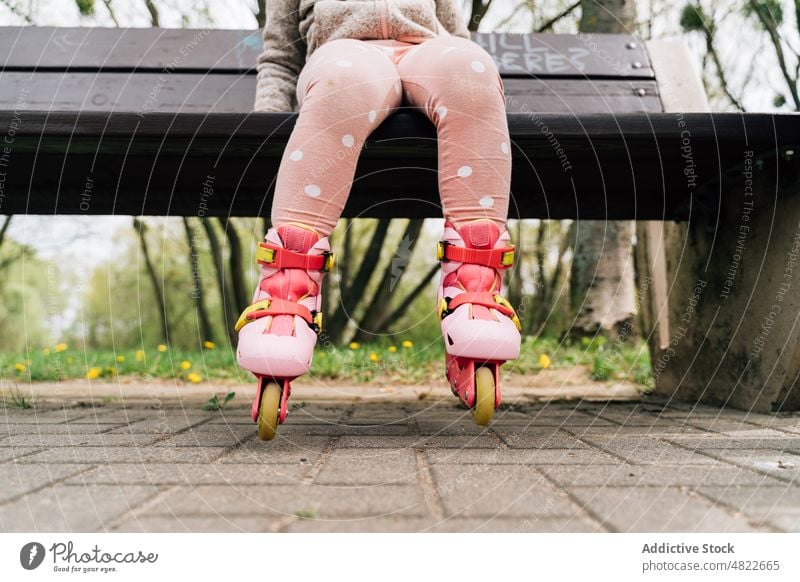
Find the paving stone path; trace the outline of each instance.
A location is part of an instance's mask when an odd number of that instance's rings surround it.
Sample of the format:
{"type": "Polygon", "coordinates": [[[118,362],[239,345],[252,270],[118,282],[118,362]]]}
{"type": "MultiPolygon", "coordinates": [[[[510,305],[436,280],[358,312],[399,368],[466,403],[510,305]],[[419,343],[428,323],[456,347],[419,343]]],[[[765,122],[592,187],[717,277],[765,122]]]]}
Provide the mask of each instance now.
{"type": "Polygon", "coordinates": [[[198,403],[163,402],[157,410],[143,402],[90,407],[54,405],[34,410],[0,409],[0,531],[267,531],[516,531],[520,532],[667,531],[715,532],[800,531],[800,416],[773,416],[669,404],[656,400],[616,403],[517,403],[501,409],[491,429],[478,428],[450,397],[431,401],[329,402],[313,399],[294,409],[275,442],[260,443],[244,405],[221,412],[202,412],[198,403]]]}

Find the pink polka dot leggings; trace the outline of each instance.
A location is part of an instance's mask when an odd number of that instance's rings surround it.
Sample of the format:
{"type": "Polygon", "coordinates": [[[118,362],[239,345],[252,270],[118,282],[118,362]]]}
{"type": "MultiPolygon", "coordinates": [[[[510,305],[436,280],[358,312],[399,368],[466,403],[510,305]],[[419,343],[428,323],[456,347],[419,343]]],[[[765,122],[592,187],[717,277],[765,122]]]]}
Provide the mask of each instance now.
{"type": "Polygon", "coordinates": [[[436,126],[438,138],[438,182],[444,216],[457,226],[467,221],[488,218],[504,227],[508,212],[511,165],[510,147],[502,82],[491,56],[471,40],[450,36],[441,36],[417,45],[388,40],[365,41],[344,39],[327,42],[313,53],[298,78],[297,91],[300,113],[280,165],[271,219],[275,226],[293,222],[313,227],[322,237],[330,234],[342,212],[351,188],[360,151],[368,135],[403,102],[422,111],[436,126]]]}

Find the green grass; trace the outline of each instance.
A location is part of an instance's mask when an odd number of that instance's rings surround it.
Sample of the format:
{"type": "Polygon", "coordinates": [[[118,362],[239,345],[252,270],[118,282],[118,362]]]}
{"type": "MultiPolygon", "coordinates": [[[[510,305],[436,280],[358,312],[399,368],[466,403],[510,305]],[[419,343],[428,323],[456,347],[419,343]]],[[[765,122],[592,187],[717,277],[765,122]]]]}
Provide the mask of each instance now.
{"type": "Polygon", "coordinates": [[[302,519],[317,519],[319,516],[319,510],[315,507],[310,507],[308,508],[301,508],[294,512],[295,516],[302,519]]]}
{"type": "Polygon", "coordinates": [[[226,404],[235,397],[235,392],[231,392],[233,391],[227,393],[223,400],[219,399],[218,395],[214,395],[202,406],[202,410],[211,412],[215,411],[219,411],[223,410],[226,404]]]}
{"type": "Polygon", "coordinates": [[[15,387],[9,391],[9,398],[3,400],[3,404],[8,408],[30,409],[34,407],[35,401],[31,398],[26,396],[20,391],[18,387],[15,387]]]}
{"type": "MultiPolygon", "coordinates": [[[[251,376],[236,365],[234,351],[227,346],[191,351],[155,346],[142,350],[131,349],[118,351],[98,349],[79,350],[62,344],[55,348],[40,348],[25,354],[0,353],[0,380],[6,382],[54,381],[76,379],[110,381],[118,377],[149,380],[154,378],[174,380],[190,384],[208,381],[250,380],[251,376]]],[[[314,377],[351,383],[383,382],[408,384],[441,379],[444,369],[444,348],[441,341],[427,343],[399,340],[395,343],[388,342],[340,347],[318,346],[310,373],[314,377]]],[[[608,342],[603,338],[572,343],[553,338],[525,338],[520,358],[507,364],[503,369],[518,375],[533,376],[547,370],[569,370],[580,366],[589,379],[602,382],[627,381],[647,386],[652,384],[648,349],[642,341],[608,342]]]]}

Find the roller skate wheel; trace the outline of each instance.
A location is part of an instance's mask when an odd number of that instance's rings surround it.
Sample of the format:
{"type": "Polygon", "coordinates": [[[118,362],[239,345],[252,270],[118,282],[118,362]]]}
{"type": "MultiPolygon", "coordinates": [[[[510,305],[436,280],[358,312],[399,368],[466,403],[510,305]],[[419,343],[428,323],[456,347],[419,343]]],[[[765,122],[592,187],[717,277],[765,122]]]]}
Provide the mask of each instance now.
{"type": "Polygon", "coordinates": [[[258,423],[258,432],[260,440],[267,441],[271,440],[276,436],[280,409],[281,393],[281,389],[279,385],[273,382],[267,382],[262,391],[259,410],[258,423]]]}
{"type": "Polygon", "coordinates": [[[485,367],[478,367],[475,372],[475,405],[472,411],[474,422],[479,425],[484,426],[488,425],[491,421],[495,410],[495,379],[491,368],[485,367]]]}

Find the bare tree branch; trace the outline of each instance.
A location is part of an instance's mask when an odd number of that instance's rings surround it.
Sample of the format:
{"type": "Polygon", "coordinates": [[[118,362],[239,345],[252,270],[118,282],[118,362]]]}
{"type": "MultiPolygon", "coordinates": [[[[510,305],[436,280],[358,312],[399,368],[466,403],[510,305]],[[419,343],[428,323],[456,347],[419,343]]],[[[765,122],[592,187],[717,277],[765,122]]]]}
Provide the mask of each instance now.
{"type": "Polygon", "coordinates": [[[145,266],[152,284],[154,293],[158,307],[161,325],[162,338],[165,343],[169,343],[169,326],[167,316],[167,309],[163,290],[158,277],[157,272],[151,258],[145,235],[146,229],[146,224],[134,216],[133,221],[133,226],[138,236],[145,263],[145,266]]]}
{"type": "Polygon", "coordinates": [[[526,0],[519,3],[515,7],[510,14],[498,23],[495,28],[496,31],[500,31],[504,29],[504,27],[514,20],[523,8],[527,8],[532,11],[532,6],[530,2],[526,0]]]}
{"type": "Polygon", "coordinates": [[[244,286],[244,278],[241,240],[235,224],[232,219],[226,218],[216,218],[223,230],[229,245],[229,263],[230,277],[232,285],[234,306],[236,313],[244,308],[249,304],[247,291],[244,286]]]}
{"type": "Polygon", "coordinates": [[[16,5],[11,3],[10,0],[0,0],[0,4],[5,5],[12,13],[21,18],[29,24],[33,24],[33,21],[31,17],[20,10],[16,5]]]}
{"type": "Polygon", "coordinates": [[[1,248],[4,241],[9,227],[13,218],[13,215],[8,215],[5,220],[2,227],[0,229],[0,246],[1,248]]]}
{"type": "Polygon", "coordinates": [[[721,87],[725,95],[736,108],[744,112],[745,108],[739,99],[731,92],[728,79],[718,54],[714,45],[714,30],[706,26],[704,33],[706,44],[706,51],[714,64],[721,87]]]}
{"type": "Polygon", "coordinates": [[[438,263],[433,265],[424,277],[420,281],[417,285],[404,299],[381,323],[382,328],[387,329],[407,311],[422,291],[424,291],[440,268],[438,263]]]}
{"type": "Polygon", "coordinates": [[[208,238],[214,263],[221,300],[222,321],[229,340],[232,346],[236,345],[237,335],[234,329],[234,324],[237,317],[238,313],[232,304],[232,295],[228,282],[224,265],[223,253],[219,239],[214,229],[214,224],[207,218],[202,218],[202,224],[208,238]]]}
{"type": "Polygon", "coordinates": [[[160,27],[160,21],[159,12],[153,1],[154,0],[145,0],[145,4],[150,15],[151,21],[151,25],[154,27],[160,27]]]}
{"type": "MultiPolygon", "coordinates": [[[[380,258],[380,254],[390,226],[390,219],[379,219],[367,248],[364,253],[362,261],[354,280],[348,285],[343,280],[340,284],[340,291],[339,306],[329,320],[330,324],[327,330],[334,342],[340,341],[347,325],[350,310],[357,304],[357,298],[361,298],[380,258]]],[[[352,261],[353,257],[349,257],[344,259],[352,261]]]]}
{"type": "Polygon", "coordinates": [[[479,26],[489,9],[493,1],[494,0],[486,0],[485,5],[483,0],[471,0],[471,13],[468,25],[468,29],[473,32],[478,30],[479,26]]]}
{"type": "Polygon", "coordinates": [[[549,20],[544,23],[536,29],[536,32],[545,32],[552,29],[553,25],[559,21],[566,17],[576,10],[581,4],[581,0],[578,0],[571,5],[567,7],[555,16],[549,20]]]}
{"type": "Polygon", "coordinates": [[[186,237],[189,251],[189,262],[193,288],[192,296],[195,302],[195,305],[200,325],[200,331],[204,340],[215,341],[215,339],[208,315],[205,303],[205,292],[202,282],[202,277],[199,272],[199,266],[200,256],[195,242],[197,237],[196,231],[187,217],[182,217],[186,237]]]}
{"type": "MultiPolygon", "coordinates": [[[[380,282],[360,321],[352,341],[364,341],[368,339],[375,333],[383,331],[383,327],[389,307],[391,290],[399,285],[400,281],[407,270],[403,265],[398,271],[394,258],[385,269],[380,282]]],[[[423,219],[411,219],[408,223],[401,239],[401,245],[408,244],[406,248],[400,248],[400,252],[405,254],[404,261],[410,262],[420,235],[423,225],[423,219]]]]}
{"type": "Polygon", "coordinates": [[[120,26],[119,22],[111,5],[111,0],[104,0],[104,3],[109,14],[116,27],[120,26]]]}
{"type": "Polygon", "coordinates": [[[754,0],[750,0],[749,4],[757,17],[768,34],[775,51],[778,61],[781,73],[785,80],[794,103],[795,111],[800,111],[800,93],[798,93],[798,79],[791,76],[785,56],[783,46],[774,17],[771,13],[769,19],[762,8],[769,10],[768,6],[760,5],[754,0]]]}

